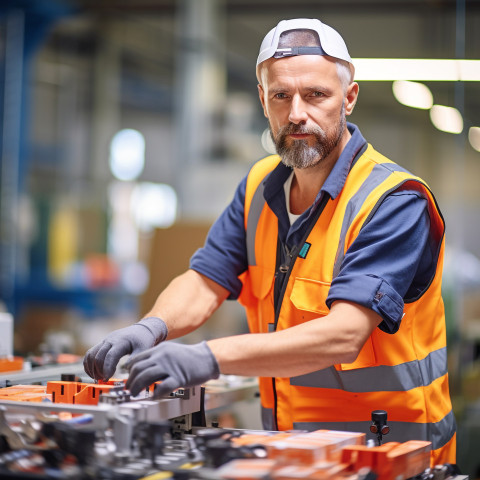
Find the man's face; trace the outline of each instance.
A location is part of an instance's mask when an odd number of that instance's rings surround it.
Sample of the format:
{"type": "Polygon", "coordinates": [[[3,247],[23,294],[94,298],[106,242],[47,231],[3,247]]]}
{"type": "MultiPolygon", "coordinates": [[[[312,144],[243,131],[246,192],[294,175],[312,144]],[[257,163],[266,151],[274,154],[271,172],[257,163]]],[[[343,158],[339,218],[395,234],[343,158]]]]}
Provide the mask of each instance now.
{"type": "Polygon", "coordinates": [[[268,119],[272,136],[279,154],[286,165],[297,168],[308,168],[316,165],[329,156],[336,159],[348,140],[345,115],[350,114],[353,109],[358,91],[358,84],[351,84],[345,92],[339,79],[335,62],[324,56],[304,55],[268,60],[262,68],[259,92],[265,115],[268,119]]]}

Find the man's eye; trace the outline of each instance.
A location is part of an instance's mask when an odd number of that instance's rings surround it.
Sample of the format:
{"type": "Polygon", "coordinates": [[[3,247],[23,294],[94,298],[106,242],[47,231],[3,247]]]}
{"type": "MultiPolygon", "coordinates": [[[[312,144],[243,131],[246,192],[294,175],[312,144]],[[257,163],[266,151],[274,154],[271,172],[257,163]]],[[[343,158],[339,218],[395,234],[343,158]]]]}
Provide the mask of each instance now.
{"type": "Polygon", "coordinates": [[[274,95],[274,98],[281,99],[287,98],[287,95],[284,93],[278,93],[274,95]]]}
{"type": "Polygon", "coordinates": [[[324,93],[319,91],[316,91],[312,92],[312,95],[315,97],[320,97],[324,96],[324,93]]]}

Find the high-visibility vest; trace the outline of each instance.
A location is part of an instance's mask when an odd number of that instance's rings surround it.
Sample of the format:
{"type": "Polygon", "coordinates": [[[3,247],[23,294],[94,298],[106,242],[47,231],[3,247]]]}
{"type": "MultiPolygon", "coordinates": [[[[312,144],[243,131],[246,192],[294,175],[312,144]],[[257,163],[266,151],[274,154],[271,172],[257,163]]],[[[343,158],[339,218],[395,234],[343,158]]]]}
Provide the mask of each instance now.
{"type": "MultiPolygon", "coordinates": [[[[246,309],[250,332],[257,333],[278,331],[329,314],[326,301],[331,283],[338,273],[345,254],[387,194],[403,189],[415,190],[427,199],[433,238],[440,245],[435,276],[426,290],[416,298],[405,303],[404,314],[399,330],[393,335],[376,328],[368,339],[353,363],[334,365],[328,368],[291,378],[259,378],[264,428],[275,430],[303,429],[312,430],[323,428],[338,430],[369,432],[372,410],[387,410],[390,432],[388,441],[428,440],[432,442],[432,464],[455,463],[456,445],[456,426],[449,394],[447,367],[446,330],[441,288],[444,245],[444,222],[433,195],[425,183],[380,154],[370,146],[356,160],[339,195],[320,206],[321,212],[302,245],[298,246],[287,273],[276,312],[274,300],[278,230],[278,219],[265,201],[263,191],[265,178],[281,161],[275,154],[254,164],[247,180],[245,203],[245,224],[248,261],[248,269],[242,276],[243,287],[239,300],[246,309]]],[[[375,300],[380,311],[394,299],[378,293],[375,300]]]]}

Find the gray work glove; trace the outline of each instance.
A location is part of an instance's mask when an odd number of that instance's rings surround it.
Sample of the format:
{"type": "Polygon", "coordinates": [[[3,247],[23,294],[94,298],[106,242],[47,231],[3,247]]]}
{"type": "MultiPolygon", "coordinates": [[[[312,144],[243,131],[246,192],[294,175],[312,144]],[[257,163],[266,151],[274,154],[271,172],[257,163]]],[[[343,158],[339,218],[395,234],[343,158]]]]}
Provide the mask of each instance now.
{"type": "Polygon", "coordinates": [[[156,317],[148,317],[133,325],[120,329],[114,331],[107,335],[104,340],[87,351],[83,360],[85,372],[91,377],[97,380],[107,380],[112,377],[119,361],[123,356],[129,354],[134,355],[144,351],[163,341],[167,337],[168,331],[167,327],[164,321],[156,317]]]}
{"type": "Polygon", "coordinates": [[[218,378],[220,372],[217,361],[206,342],[191,345],[187,345],[171,342],[165,342],[130,358],[126,365],[130,372],[126,386],[134,397],[143,389],[157,381],[162,381],[155,389],[155,397],[165,396],[177,388],[199,385],[213,378],[218,378]]]}

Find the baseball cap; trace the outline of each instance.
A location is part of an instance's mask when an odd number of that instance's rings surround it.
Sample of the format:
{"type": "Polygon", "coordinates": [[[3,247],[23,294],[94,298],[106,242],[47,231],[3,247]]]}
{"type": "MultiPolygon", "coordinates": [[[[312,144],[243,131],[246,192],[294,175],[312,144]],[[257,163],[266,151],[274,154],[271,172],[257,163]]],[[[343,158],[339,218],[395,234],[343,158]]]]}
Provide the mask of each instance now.
{"type": "Polygon", "coordinates": [[[297,55],[326,55],[340,59],[348,62],[353,73],[353,65],[345,43],[343,39],[339,33],[331,27],[316,19],[298,18],[300,19],[281,20],[278,25],[269,31],[262,42],[257,60],[257,67],[263,62],[270,58],[279,58],[297,55]],[[291,30],[312,30],[318,33],[321,47],[296,47],[280,48],[278,47],[281,34],[291,30]]]}

